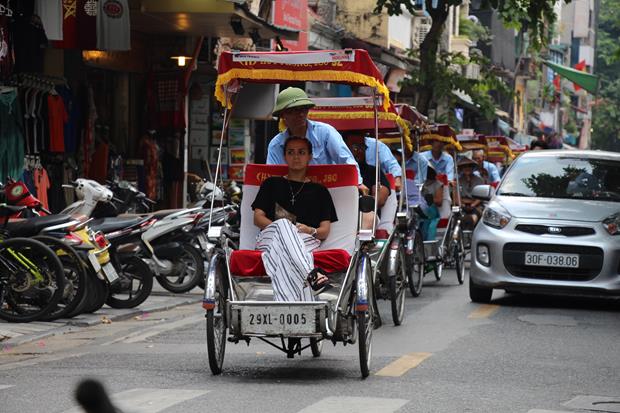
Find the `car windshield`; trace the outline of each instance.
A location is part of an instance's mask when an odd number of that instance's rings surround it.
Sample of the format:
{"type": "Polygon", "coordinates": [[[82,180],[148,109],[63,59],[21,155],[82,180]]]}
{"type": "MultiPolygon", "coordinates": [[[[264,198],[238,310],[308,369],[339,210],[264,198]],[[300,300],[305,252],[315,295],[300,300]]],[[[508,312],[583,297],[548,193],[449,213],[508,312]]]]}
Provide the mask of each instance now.
{"type": "Polygon", "coordinates": [[[556,158],[544,156],[546,157],[523,157],[518,159],[507,174],[498,190],[498,195],[511,196],[553,198],[599,200],[606,201],[620,201],[620,162],[608,160],[562,156],[556,158]]]}

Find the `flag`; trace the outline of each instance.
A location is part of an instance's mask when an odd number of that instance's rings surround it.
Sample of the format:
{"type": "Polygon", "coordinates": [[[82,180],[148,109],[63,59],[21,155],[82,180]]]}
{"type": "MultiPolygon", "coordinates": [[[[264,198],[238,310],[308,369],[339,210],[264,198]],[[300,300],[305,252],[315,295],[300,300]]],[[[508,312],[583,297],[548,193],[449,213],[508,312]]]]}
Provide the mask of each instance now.
{"type": "MultiPolygon", "coordinates": [[[[571,81],[592,94],[596,94],[598,89],[599,77],[589,73],[578,70],[574,68],[561,65],[548,61],[544,61],[544,64],[555,71],[559,75],[571,81]]],[[[585,67],[585,62],[583,62],[583,63],[585,67]]]]}
{"type": "MultiPolygon", "coordinates": [[[[581,71],[585,71],[586,64],[585,60],[582,60],[573,66],[577,70],[581,71]]],[[[576,91],[582,90],[581,89],[581,85],[580,87],[577,83],[573,83],[574,89],[576,91]]]]}
{"type": "Polygon", "coordinates": [[[561,91],[561,79],[560,75],[555,75],[553,82],[554,86],[556,91],[559,92],[561,91]]]}

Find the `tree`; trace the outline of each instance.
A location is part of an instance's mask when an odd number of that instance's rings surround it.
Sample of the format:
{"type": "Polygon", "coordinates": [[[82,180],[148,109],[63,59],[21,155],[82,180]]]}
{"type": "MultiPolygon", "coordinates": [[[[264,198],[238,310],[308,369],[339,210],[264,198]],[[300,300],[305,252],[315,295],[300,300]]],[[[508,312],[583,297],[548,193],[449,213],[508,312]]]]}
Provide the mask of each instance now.
{"type": "Polygon", "coordinates": [[[598,149],[620,151],[620,80],[617,79],[617,75],[620,71],[620,47],[617,42],[620,35],[620,0],[601,0],[600,9],[605,11],[599,14],[596,71],[601,78],[601,84],[598,98],[593,110],[593,126],[592,147],[598,149]]]}
{"type": "MultiPolygon", "coordinates": [[[[436,100],[435,86],[440,79],[438,65],[438,53],[441,36],[448,16],[450,6],[460,6],[464,0],[425,0],[426,9],[432,20],[431,28],[420,46],[419,55],[420,60],[418,92],[416,107],[426,114],[436,100]]],[[[547,42],[547,32],[546,27],[551,26],[556,20],[554,9],[555,0],[481,0],[483,5],[497,10],[506,27],[527,30],[529,34],[532,47],[539,48],[547,42]]],[[[414,0],[377,0],[376,12],[380,12],[385,8],[390,15],[401,15],[403,5],[411,13],[415,13],[414,0]]]]}

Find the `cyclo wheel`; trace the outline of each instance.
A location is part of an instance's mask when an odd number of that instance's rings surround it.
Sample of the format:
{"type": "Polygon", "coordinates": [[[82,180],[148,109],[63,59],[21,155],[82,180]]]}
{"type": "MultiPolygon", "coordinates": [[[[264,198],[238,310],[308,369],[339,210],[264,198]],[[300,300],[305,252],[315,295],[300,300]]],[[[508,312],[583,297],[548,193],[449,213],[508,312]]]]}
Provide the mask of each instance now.
{"type": "Polygon", "coordinates": [[[365,378],[369,376],[372,351],[372,336],[374,328],[373,307],[373,302],[372,298],[373,290],[372,286],[371,265],[370,261],[366,255],[363,255],[361,261],[357,264],[363,266],[364,276],[366,280],[367,290],[368,298],[367,296],[368,305],[366,309],[359,311],[356,308],[356,321],[358,333],[358,343],[360,366],[362,377],[365,378]]]}
{"type": "Polygon", "coordinates": [[[188,244],[183,244],[183,254],[172,264],[179,269],[175,269],[171,274],[157,276],[157,280],[162,287],[171,292],[176,293],[185,293],[190,291],[197,286],[204,275],[204,266],[202,254],[194,247],[188,244]]]}
{"type": "Polygon", "coordinates": [[[10,322],[30,322],[40,319],[54,309],[63,296],[65,280],[62,264],[54,252],[42,242],[24,238],[13,238],[0,242],[0,318],[10,322]]]}
{"type": "Polygon", "coordinates": [[[322,352],[323,344],[323,340],[322,340],[315,338],[310,338],[310,346],[313,357],[320,357],[322,352]]]}
{"type": "Polygon", "coordinates": [[[87,271],[83,263],[76,250],[61,239],[48,236],[39,235],[32,238],[44,243],[55,252],[62,264],[64,272],[65,282],[63,296],[54,309],[40,319],[44,321],[52,321],[61,318],[68,317],[79,305],[83,301],[86,294],[86,283],[87,271]]]}
{"type": "Polygon", "coordinates": [[[433,263],[433,269],[434,275],[437,281],[440,281],[442,277],[443,269],[443,263],[438,261],[433,263]]]}
{"type": "Polygon", "coordinates": [[[110,291],[106,301],[106,304],[113,308],[121,309],[128,308],[134,308],[143,303],[149,296],[152,290],[153,282],[153,275],[148,265],[141,259],[135,256],[119,257],[118,262],[118,273],[120,280],[114,285],[110,287],[110,291]],[[135,280],[138,286],[133,285],[135,280]]]}
{"type": "Polygon", "coordinates": [[[413,297],[418,297],[421,293],[423,285],[423,279],[425,270],[424,247],[421,233],[416,230],[414,240],[414,249],[413,258],[411,264],[407,270],[408,282],[411,293],[413,297]]]}
{"type": "Polygon", "coordinates": [[[214,375],[218,375],[222,372],[227,336],[227,326],[226,322],[225,309],[227,294],[226,282],[223,278],[221,259],[214,262],[216,274],[215,279],[216,284],[215,293],[215,308],[207,310],[206,317],[207,350],[210,369],[214,375]]]}
{"type": "Polygon", "coordinates": [[[455,262],[455,268],[458,282],[461,286],[464,282],[465,266],[465,253],[463,243],[463,236],[462,231],[459,234],[459,239],[453,242],[453,258],[455,262]]]}
{"type": "Polygon", "coordinates": [[[401,325],[404,317],[405,299],[405,277],[403,276],[404,264],[402,254],[398,253],[396,268],[396,274],[388,277],[389,281],[388,285],[390,297],[392,318],[395,325],[397,326],[401,325]]]}

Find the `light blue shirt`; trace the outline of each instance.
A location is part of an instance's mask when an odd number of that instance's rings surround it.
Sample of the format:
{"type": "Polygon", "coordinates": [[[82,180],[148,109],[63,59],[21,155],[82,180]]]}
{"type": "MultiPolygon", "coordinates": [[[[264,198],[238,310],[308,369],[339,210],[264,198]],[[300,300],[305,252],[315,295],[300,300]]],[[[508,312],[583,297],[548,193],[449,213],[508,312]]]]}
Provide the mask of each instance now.
{"type": "MultiPolygon", "coordinates": [[[[312,146],[313,158],[310,163],[313,164],[348,164],[355,165],[358,171],[358,182],[362,185],[362,180],[358,164],[338,131],[330,125],[325,123],[308,120],[308,125],[306,134],[306,138],[311,142],[312,146]]],[[[286,164],[284,154],[284,144],[289,135],[288,130],[285,130],[274,137],[270,142],[268,148],[267,164],[286,164]]]]}
{"type": "MultiPolygon", "coordinates": [[[[489,182],[491,183],[495,183],[500,181],[501,179],[499,171],[496,165],[492,163],[487,161],[483,161],[483,168],[486,169],[489,175],[489,182]]],[[[477,176],[481,176],[479,171],[476,170],[474,173],[477,176]]]]}
{"type": "MultiPolygon", "coordinates": [[[[379,142],[379,157],[381,170],[386,174],[391,174],[395,177],[402,177],[402,168],[387,145],[380,141],[379,142]]],[[[365,154],[366,162],[371,165],[376,165],[375,160],[375,155],[377,140],[370,137],[365,137],[365,141],[367,148],[365,154]]]]}
{"type": "Polygon", "coordinates": [[[433,158],[432,152],[430,150],[421,153],[420,155],[424,158],[431,164],[435,167],[437,174],[446,174],[449,181],[453,181],[455,179],[454,174],[454,161],[452,157],[447,152],[442,152],[440,158],[438,159],[433,158]]]}
{"type": "Polygon", "coordinates": [[[409,206],[413,206],[423,204],[423,200],[421,194],[421,188],[427,177],[428,161],[418,153],[416,152],[405,162],[406,191],[407,189],[407,201],[409,206]]]}

